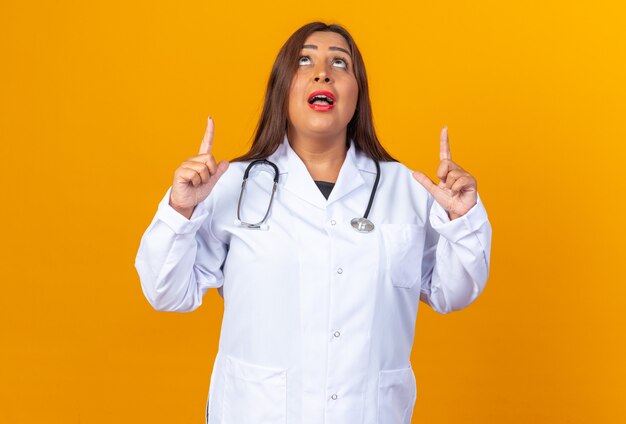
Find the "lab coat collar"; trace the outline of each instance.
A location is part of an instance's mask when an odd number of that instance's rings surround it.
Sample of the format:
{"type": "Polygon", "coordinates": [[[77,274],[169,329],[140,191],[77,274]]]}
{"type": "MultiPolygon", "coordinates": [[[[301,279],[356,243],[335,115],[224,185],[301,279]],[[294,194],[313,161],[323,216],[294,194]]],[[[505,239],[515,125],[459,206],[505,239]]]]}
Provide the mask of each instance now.
{"type": "Polygon", "coordinates": [[[282,143],[279,147],[268,159],[278,165],[281,181],[280,186],[309,203],[324,210],[329,205],[366,183],[360,171],[376,174],[375,162],[362,152],[357,150],[354,141],[350,139],[350,145],[338,176],[336,183],[327,201],[318,188],[303,162],[290,145],[286,134],[282,143]]]}

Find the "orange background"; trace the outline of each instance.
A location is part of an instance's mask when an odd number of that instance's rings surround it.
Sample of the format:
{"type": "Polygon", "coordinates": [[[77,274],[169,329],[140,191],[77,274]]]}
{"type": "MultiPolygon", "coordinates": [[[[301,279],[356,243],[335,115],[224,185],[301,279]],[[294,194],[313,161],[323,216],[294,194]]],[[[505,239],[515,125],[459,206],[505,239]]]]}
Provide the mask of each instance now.
{"type": "Polygon", "coordinates": [[[570,1],[304,2],[241,3],[115,1],[97,2],[1,0],[0,7],[0,114],[2,197],[0,416],[1,423],[203,423],[210,373],[217,347],[223,304],[216,290],[209,291],[201,308],[190,314],[154,312],[143,296],[133,263],[139,242],[180,162],[197,153],[208,114],[216,120],[215,156],[227,160],[246,151],[259,114],[270,67],[283,41],[302,24],[319,19],[343,24],[352,32],[366,60],[377,129],[384,145],[404,163],[435,178],[440,126],[449,125],[452,158],[475,176],[494,230],[491,273],[485,292],[467,309],[444,316],[421,307],[412,359],[419,388],[413,423],[626,423],[626,319],[624,196],[626,84],[624,9],[623,1],[570,1]]]}

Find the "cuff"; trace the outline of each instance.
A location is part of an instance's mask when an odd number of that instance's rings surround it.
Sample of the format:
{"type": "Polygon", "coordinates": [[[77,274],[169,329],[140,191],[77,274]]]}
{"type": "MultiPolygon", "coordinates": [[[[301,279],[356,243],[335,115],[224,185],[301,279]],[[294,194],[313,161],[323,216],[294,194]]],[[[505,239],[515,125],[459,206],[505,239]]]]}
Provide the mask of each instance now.
{"type": "Polygon", "coordinates": [[[477,203],[464,215],[453,220],[450,220],[447,213],[437,201],[433,201],[433,205],[430,212],[430,221],[431,225],[436,231],[447,239],[452,242],[457,242],[464,237],[475,232],[488,221],[487,213],[485,208],[478,193],[477,194],[477,203]]]}
{"type": "Polygon", "coordinates": [[[189,220],[169,205],[169,201],[171,192],[171,186],[159,204],[156,217],[170,227],[175,234],[183,234],[196,232],[209,215],[205,202],[200,202],[195,208],[189,220]]]}

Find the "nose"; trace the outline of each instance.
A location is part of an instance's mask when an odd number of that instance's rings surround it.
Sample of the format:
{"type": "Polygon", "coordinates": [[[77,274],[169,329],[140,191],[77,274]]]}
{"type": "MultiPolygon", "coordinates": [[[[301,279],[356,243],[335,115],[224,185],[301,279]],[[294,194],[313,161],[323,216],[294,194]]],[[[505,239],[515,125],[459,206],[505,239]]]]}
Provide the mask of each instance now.
{"type": "Polygon", "coordinates": [[[322,80],[326,83],[328,83],[330,82],[330,78],[327,76],[316,76],[314,79],[315,82],[320,82],[318,81],[322,80]]]}
{"type": "Polygon", "coordinates": [[[316,76],[314,77],[314,81],[317,82],[323,81],[325,83],[329,83],[331,82],[331,78],[327,75],[326,70],[323,64],[319,64],[322,66],[318,66],[316,70],[316,76]]]}

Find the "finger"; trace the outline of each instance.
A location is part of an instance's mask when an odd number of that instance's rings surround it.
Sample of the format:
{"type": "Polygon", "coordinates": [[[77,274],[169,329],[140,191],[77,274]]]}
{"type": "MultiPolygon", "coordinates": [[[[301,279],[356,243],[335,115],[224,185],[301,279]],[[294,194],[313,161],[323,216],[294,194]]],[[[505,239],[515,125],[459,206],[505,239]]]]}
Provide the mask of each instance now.
{"type": "MultiPolygon", "coordinates": [[[[199,164],[203,166],[208,168],[209,172],[209,177],[216,173],[217,169],[217,165],[215,159],[213,155],[209,153],[206,154],[203,154],[187,159],[187,161],[183,162],[183,165],[194,164],[199,164]]],[[[198,167],[193,169],[199,169],[198,167]]]]}
{"type": "Polygon", "coordinates": [[[207,160],[205,163],[205,164],[208,168],[210,172],[210,175],[214,175],[216,173],[217,169],[217,165],[214,157],[211,155],[207,160]]]}
{"type": "Polygon", "coordinates": [[[211,117],[209,116],[207,121],[207,125],[203,139],[199,150],[199,154],[205,154],[210,152],[212,148],[213,137],[214,131],[214,123],[211,117]]]}
{"type": "Polygon", "coordinates": [[[442,160],[439,165],[437,172],[437,174],[438,178],[444,182],[445,182],[449,172],[456,169],[462,170],[462,168],[451,160],[442,160]]]}
{"type": "Polygon", "coordinates": [[[447,188],[451,188],[456,181],[461,177],[465,175],[467,175],[467,173],[462,170],[458,169],[454,169],[449,171],[447,177],[446,175],[445,187],[447,188]]]}
{"type": "Polygon", "coordinates": [[[222,162],[221,160],[217,166],[217,168],[216,173],[213,175],[216,179],[216,181],[225,173],[229,166],[229,162],[222,160],[222,162]]]}
{"type": "Polygon", "coordinates": [[[214,156],[210,153],[203,153],[205,154],[200,154],[196,156],[188,157],[185,161],[191,162],[206,163],[210,161],[210,157],[214,156]]]}
{"type": "Polygon", "coordinates": [[[414,171],[413,176],[435,199],[439,203],[443,206],[449,204],[449,199],[445,192],[438,187],[429,177],[419,171],[414,171]]]}
{"type": "Polygon", "coordinates": [[[185,184],[192,183],[193,187],[197,187],[202,181],[202,179],[197,171],[190,168],[186,168],[182,167],[179,172],[179,182],[185,184]]]}
{"type": "Polygon", "coordinates": [[[193,157],[187,158],[187,159],[184,163],[191,163],[193,162],[202,164],[208,166],[212,175],[215,171],[215,167],[216,168],[214,156],[210,153],[204,153],[206,154],[201,154],[193,157]]]}
{"type": "Polygon", "coordinates": [[[463,176],[459,178],[458,178],[455,183],[451,186],[451,191],[453,196],[457,194],[458,194],[458,192],[463,190],[469,183],[471,181],[469,181],[467,176],[463,176]]]}
{"type": "Polygon", "coordinates": [[[192,162],[188,161],[183,163],[181,167],[195,170],[201,177],[203,184],[207,182],[211,174],[213,173],[210,168],[206,163],[200,162],[192,162]]]}
{"type": "Polygon", "coordinates": [[[442,130],[440,136],[440,159],[441,161],[446,160],[451,160],[451,156],[448,138],[448,133],[447,126],[445,126],[442,130]]]}
{"type": "Polygon", "coordinates": [[[460,177],[451,188],[452,194],[453,196],[459,193],[459,192],[466,191],[471,188],[475,188],[475,180],[470,176],[465,175],[460,177]]]}
{"type": "Polygon", "coordinates": [[[445,183],[448,174],[451,168],[450,167],[450,161],[445,159],[440,162],[437,172],[437,177],[442,181],[445,183]]]}

